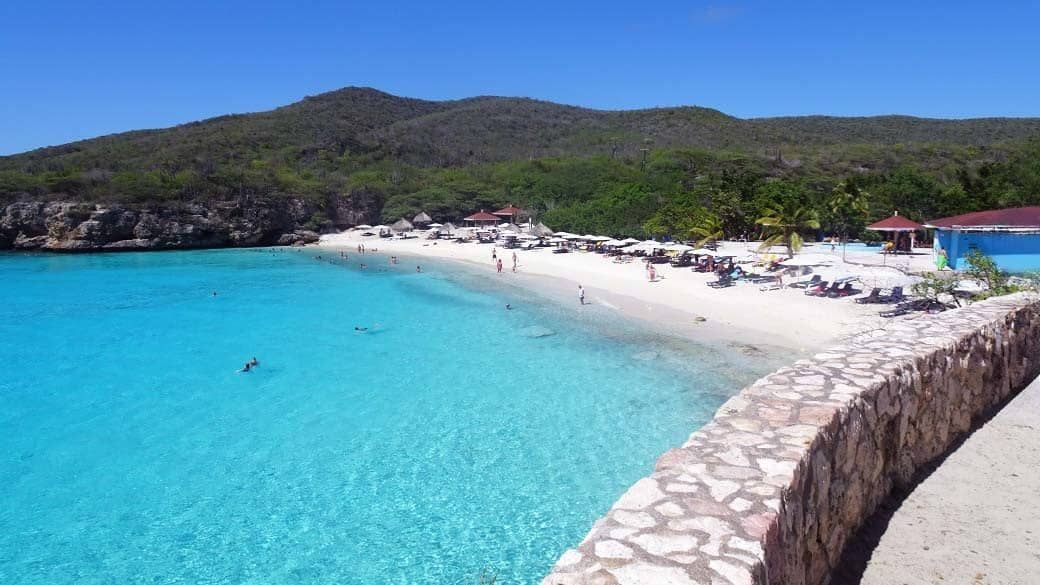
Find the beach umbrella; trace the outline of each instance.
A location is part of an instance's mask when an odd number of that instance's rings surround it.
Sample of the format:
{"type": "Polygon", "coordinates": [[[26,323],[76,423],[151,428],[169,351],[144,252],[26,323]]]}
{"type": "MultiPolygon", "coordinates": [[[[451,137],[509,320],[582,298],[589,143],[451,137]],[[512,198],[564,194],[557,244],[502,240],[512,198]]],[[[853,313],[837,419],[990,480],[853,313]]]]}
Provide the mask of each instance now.
{"type": "Polygon", "coordinates": [[[566,238],[568,237],[576,235],[569,232],[561,231],[559,232],[555,232],[554,235],[558,237],[566,238]]]}
{"type": "Polygon", "coordinates": [[[546,237],[554,235],[553,231],[546,226],[542,223],[538,223],[531,227],[529,231],[532,235],[543,237],[546,237]]]}
{"type": "Polygon", "coordinates": [[[584,239],[583,236],[571,234],[569,235],[563,236],[565,239],[570,240],[579,240],[584,239]]]}
{"type": "Polygon", "coordinates": [[[446,223],[441,226],[445,230],[449,232],[452,232],[457,230],[456,226],[453,224],[449,222],[450,223],[446,223]]]}
{"type": "Polygon", "coordinates": [[[640,242],[640,241],[634,238],[630,237],[626,238],[622,241],[627,244],[635,244],[640,242]]]}
{"type": "Polygon", "coordinates": [[[553,237],[548,240],[548,242],[556,244],[565,243],[569,242],[566,238],[558,237],[553,237]]]}
{"type": "Polygon", "coordinates": [[[589,237],[590,241],[604,242],[613,240],[612,239],[612,238],[605,236],[591,236],[593,237],[589,237]]]}
{"type": "Polygon", "coordinates": [[[849,281],[858,279],[858,276],[840,268],[836,268],[832,269],[826,269],[815,273],[819,274],[822,280],[833,283],[843,283],[849,281]]]}
{"type": "Polygon", "coordinates": [[[372,226],[371,226],[367,224],[363,224],[356,226],[355,229],[362,230],[372,229],[372,226]]]}
{"type": "Polygon", "coordinates": [[[807,253],[798,255],[790,259],[784,260],[781,264],[791,267],[798,266],[813,266],[833,264],[836,260],[833,256],[817,253],[807,253]]]}
{"type": "Polygon", "coordinates": [[[695,250],[692,246],[677,243],[673,243],[666,246],[666,249],[672,251],[683,252],[695,250]]]}
{"type": "Polygon", "coordinates": [[[414,229],[413,224],[407,220],[402,218],[390,226],[392,230],[400,232],[407,231],[414,229]]]}
{"type": "Polygon", "coordinates": [[[614,239],[608,239],[610,240],[602,241],[602,245],[606,247],[619,247],[623,245],[622,241],[614,239]]]}
{"type": "Polygon", "coordinates": [[[432,218],[425,212],[421,212],[415,216],[412,221],[413,224],[428,224],[432,222],[432,218]]]}
{"type": "Polygon", "coordinates": [[[714,251],[704,248],[697,248],[690,251],[694,255],[714,255],[715,253],[714,251]]]}
{"type": "Polygon", "coordinates": [[[535,240],[539,239],[538,236],[533,235],[529,234],[522,234],[518,236],[519,239],[528,240],[535,240]]]}
{"type": "Polygon", "coordinates": [[[431,223],[427,225],[429,226],[427,227],[433,228],[437,228],[444,227],[443,224],[437,223],[431,223]]]}

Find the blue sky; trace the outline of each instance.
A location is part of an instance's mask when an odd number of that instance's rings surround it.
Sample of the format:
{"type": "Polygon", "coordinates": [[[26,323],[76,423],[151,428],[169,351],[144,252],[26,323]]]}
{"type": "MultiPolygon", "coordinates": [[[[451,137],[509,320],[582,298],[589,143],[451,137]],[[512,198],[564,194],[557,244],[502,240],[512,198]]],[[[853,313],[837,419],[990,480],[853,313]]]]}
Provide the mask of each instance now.
{"type": "Polygon", "coordinates": [[[684,104],[708,106],[742,117],[809,114],[862,115],[897,113],[937,117],[1040,116],[1040,44],[1036,41],[1040,2],[840,2],[614,2],[558,1],[494,2],[297,1],[284,3],[109,0],[82,1],[9,0],[0,4],[0,155],[128,129],[161,127],[227,113],[264,110],[347,85],[366,85],[403,96],[444,99],[481,95],[517,95],[606,109],[623,109],[684,104]]]}

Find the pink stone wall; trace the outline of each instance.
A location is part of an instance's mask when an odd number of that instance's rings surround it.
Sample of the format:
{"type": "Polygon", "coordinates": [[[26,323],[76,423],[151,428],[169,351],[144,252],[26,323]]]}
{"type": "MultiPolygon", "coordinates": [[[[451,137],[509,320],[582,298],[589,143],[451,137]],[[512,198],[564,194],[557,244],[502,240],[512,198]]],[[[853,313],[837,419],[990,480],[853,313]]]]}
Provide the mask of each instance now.
{"type": "Polygon", "coordinates": [[[1025,386],[1040,372],[1040,298],[1016,295],[980,302],[959,310],[895,323],[882,334],[866,337],[786,367],[758,381],[724,404],[711,422],[691,436],[683,446],[663,454],[652,475],[637,482],[592,529],[576,549],[565,552],[541,585],[615,584],[710,585],[825,585],[848,539],[895,486],[908,484],[919,469],[943,454],[972,427],[973,421],[1025,386]]]}

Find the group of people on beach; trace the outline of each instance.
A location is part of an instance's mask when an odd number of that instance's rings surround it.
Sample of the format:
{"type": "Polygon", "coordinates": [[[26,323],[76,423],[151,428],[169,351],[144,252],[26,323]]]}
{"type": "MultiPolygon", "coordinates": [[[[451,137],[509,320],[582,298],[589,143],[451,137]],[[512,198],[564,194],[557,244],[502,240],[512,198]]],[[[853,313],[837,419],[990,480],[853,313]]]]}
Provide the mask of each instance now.
{"type": "MultiPolygon", "coordinates": [[[[502,273],[503,269],[503,263],[502,259],[498,256],[497,251],[497,247],[493,247],[492,252],[492,260],[493,264],[497,269],[497,273],[502,273]]],[[[518,257],[515,251],[512,254],[512,272],[515,273],[517,272],[518,262],[518,257]]]]}

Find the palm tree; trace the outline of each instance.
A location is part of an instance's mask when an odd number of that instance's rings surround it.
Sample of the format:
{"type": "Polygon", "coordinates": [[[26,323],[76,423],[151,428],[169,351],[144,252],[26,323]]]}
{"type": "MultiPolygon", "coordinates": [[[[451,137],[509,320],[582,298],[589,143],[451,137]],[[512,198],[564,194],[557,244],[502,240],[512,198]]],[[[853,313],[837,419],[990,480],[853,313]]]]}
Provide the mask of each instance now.
{"type": "Polygon", "coordinates": [[[841,231],[843,256],[843,262],[845,258],[845,246],[850,226],[855,217],[866,218],[869,212],[867,200],[867,193],[860,191],[857,187],[850,185],[843,181],[837,184],[832,191],[832,195],[828,203],[837,228],[841,231]]]}
{"type": "Polygon", "coordinates": [[[800,231],[819,229],[820,224],[817,212],[809,208],[796,206],[791,204],[785,204],[762,210],[764,215],[755,222],[766,228],[766,237],[759,249],[764,250],[774,245],[782,244],[786,245],[789,256],[793,256],[796,251],[800,250],[804,241],[800,231]]]}
{"type": "Polygon", "coordinates": [[[695,244],[698,248],[704,246],[708,243],[724,238],[723,224],[722,219],[717,215],[713,213],[708,213],[700,218],[698,222],[690,229],[690,233],[699,238],[695,244]]]}

